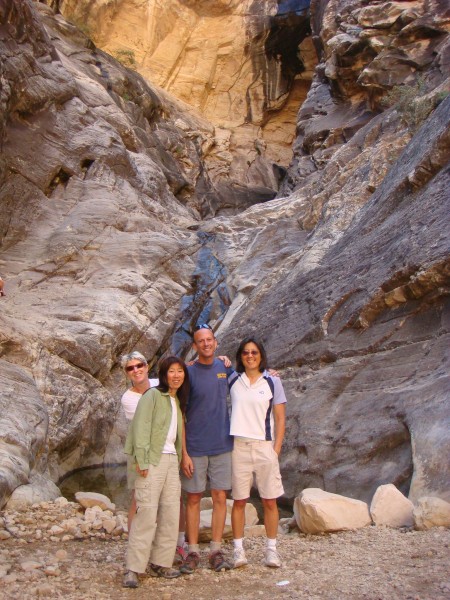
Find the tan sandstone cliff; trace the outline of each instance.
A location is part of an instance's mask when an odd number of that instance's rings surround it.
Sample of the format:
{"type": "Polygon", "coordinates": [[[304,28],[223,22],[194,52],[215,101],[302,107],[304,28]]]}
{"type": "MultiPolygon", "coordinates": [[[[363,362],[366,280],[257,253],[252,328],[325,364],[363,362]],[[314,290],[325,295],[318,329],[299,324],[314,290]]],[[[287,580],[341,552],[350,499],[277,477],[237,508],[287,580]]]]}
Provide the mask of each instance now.
{"type": "Polygon", "coordinates": [[[92,2],[59,0],[48,3],[90,34],[99,47],[124,61],[154,84],[166,90],[204,116],[214,127],[214,143],[203,160],[219,200],[210,204],[204,214],[239,210],[253,203],[273,198],[277,193],[280,177],[291,161],[297,111],[307,94],[317,60],[312,41],[307,2],[297,2],[301,9],[296,12],[289,11],[274,0],[234,0],[225,2],[220,0],[168,0],[164,3],[154,0],[96,0],[92,2]]]}

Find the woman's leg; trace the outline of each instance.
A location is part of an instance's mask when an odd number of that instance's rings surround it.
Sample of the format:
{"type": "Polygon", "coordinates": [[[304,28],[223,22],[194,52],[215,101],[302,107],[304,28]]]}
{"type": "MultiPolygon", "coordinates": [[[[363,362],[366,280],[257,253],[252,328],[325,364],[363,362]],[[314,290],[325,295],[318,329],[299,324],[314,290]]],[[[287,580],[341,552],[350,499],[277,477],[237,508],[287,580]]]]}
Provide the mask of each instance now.
{"type": "Polygon", "coordinates": [[[247,499],[241,500],[234,500],[232,509],[232,513],[231,518],[232,523],[233,539],[239,539],[243,538],[244,533],[245,519],[245,510],[247,499]]]}
{"type": "Polygon", "coordinates": [[[167,466],[166,475],[159,500],[156,529],[154,540],[151,550],[150,559],[151,563],[163,567],[171,567],[173,562],[176,546],[178,534],[181,490],[177,455],[169,454],[163,454],[161,460],[166,462],[167,466]]]}
{"type": "MultiPolygon", "coordinates": [[[[146,478],[137,478],[135,484],[135,495],[137,510],[133,518],[129,535],[126,564],[126,568],[137,573],[144,573],[148,563],[156,530],[159,500],[166,477],[166,472],[167,466],[162,459],[158,466],[150,465],[146,478]]],[[[176,501],[179,507],[179,501],[177,496],[176,501]]],[[[178,525],[178,514],[177,516],[177,527],[178,525]]]]}
{"type": "Polygon", "coordinates": [[[130,532],[131,528],[132,521],[136,513],[136,504],[134,488],[131,493],[131,499],[128,514],[128,532],[130,532]]]}
{"type": "Polygon", "coordinates": [[[268,539],[276,539],[278,530],[279,515],[277,503],[277,499],[262,499],[263,506],[264,512],[264,522],[266,533],[268,539]]]}

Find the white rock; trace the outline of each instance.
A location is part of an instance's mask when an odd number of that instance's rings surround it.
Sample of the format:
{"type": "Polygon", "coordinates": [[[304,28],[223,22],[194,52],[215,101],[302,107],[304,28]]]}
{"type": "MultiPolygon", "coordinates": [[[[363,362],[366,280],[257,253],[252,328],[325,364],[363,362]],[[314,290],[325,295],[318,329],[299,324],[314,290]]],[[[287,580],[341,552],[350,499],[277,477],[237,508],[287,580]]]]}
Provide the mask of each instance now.
{"type": "Polygon", "coordinates": [[[28,561],[24,561],[20,563],[20,566],[23,571],[30,571],[41,568],[44,565],[36,561],[30,560],[28,561]]]}
{"type": "Polygon", "coordinates": [[[54,504],[57,506],[61,507],[66,506],[69,502],[65,497],[61,496],[54,500],[54,504]]]}
{"type": "Polygon", "coordinates": [[[249,526],[245,526],[244,529],[244,537],[246,538],[257,537],[265,537],[266,535],[265,526],[263,525],[253,525],[249,526]]]}
{"type": "Polygon", "coordinates": [[[61,573],[60,568],[59,570],[58,566],[52,565],[48,565],[50,566],[45,567],[44,572],[47,576],[59,576],[61,573]]]}
{"type": "Polygon", "coordinates": [[[339,495],[326,492],[318,488],[309,488],[304,490],[294,499],[294,514],[299,528],[302,532],[312,534],[362,528],[371,524],[371,520],[367,503],[339,495]]]}
{"type": "Polygon", "coordinates": [[[96,520],[91,523],[91,529],[98,530],[102,529],[103,527],[103,521],[101,518],[97,518],[96,520]]]}
{"type": "MultiPolygon", "coordinates": [[[[245,525],[249,526],[257,524],[259,520],[257,512],[255,508],[252,504],[248,502],[245,508],[245,525]]],[[[200,516],[200,527],[211,527],[212,509],[212,501],[211,503],[211,508],[205,509],[201,509],[200,516]]],[[[227,511],[225,525],[231,527],[231,516],[233,501],[231,500],[227,500],[227,511]]],[[[208,506],[208,502],[205,502],[204,506],[208,506]]]]}
{"type": "Polygon", "coordinates": [[[450,504],[440,498],[428,496],[420,498],[413,512],[414,521],[414,525],[417,530],[424,530],[441,526],[450,528],[450,504]]]}
{"type": "Polygon", "coordinates": [[[76,501],[84,507],[87,508],[97,506],[104,510],[108,510],[115,511],[115,504],[105,495],[93,492],[76,492],[75,497],[76,501]]]}
{"type": "Polygon", "coordinates": [[[105,530],[108,533],[112,533],[112,532],[117,526],[117,522],[115,518],[110,518],[108,519],[104,519],[102,522],[102,526],[105,530]]]}
{"type": "Polygon", "coordinates": [[[413,514],[414,507],[413,503],[409,500],[392,484],[386,484],[378,487],[373,497],[370,507],[370,514],[375,525],[386,525],[392,527],[412,527],[414,523],[413,514]]]}
{"type": "Polygon", "coordinates": [[[117,526],[122,528],[123,531],[128,532],[128,528],[127,517],[125,514],[121,513],[119,513],[116,518],[117,520],[117,526]]]}
{"type": "Polygon", "coordinates": [[[59,535],[64,533],[65,531],[63,528],[58,525],[54,525],[50,528],[49,533],[52,535],[59,535]]]}
{"type": "Polygon", "coordinates": [[[76,530],[78,526],[78,522],[76,518],[71,518],[69,519],[63,520],[60,525],[64,530],[65,531],[70,533],[73,534],[76,530]]]}
{"type": "Polygon", "coordinates": [[[59,562],[62,561],[64,561],[68,559],[68,555],[67,551],[63,549],[59,549],[55,554],[55,560],[59,562]]]}
{"type": "Polygon", "coordinates": [[[92,506],[94,507],[87,508],[85,512],[84,518],[86,522],[91,523],[92,523],[97,520],[102,513],[102,509],[98,506],[92,506]]]}

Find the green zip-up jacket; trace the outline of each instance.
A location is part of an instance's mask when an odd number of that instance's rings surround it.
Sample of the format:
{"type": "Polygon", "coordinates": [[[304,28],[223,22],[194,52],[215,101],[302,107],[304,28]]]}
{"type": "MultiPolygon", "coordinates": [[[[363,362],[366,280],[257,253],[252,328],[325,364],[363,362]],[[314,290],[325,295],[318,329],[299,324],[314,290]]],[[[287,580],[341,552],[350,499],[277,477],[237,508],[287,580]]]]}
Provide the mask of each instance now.
{"type": "MultiPolygon", "coordinates": [[[[150,464],[157,466],[160,461],[163,448],[166,440],[170,425],[172,412],[169,392],[162,392],[156,388],[151,388],[141,396],[134,415],[129,427],[124,450],[126,454],[133,456],[140,469],[148,469],[150,464]]],[[[177,435],[175,443],[179,463],[181,462],[182,444],[182,432],[183,420],[177,396],[175,398],[177,409],[177,435]]]]}

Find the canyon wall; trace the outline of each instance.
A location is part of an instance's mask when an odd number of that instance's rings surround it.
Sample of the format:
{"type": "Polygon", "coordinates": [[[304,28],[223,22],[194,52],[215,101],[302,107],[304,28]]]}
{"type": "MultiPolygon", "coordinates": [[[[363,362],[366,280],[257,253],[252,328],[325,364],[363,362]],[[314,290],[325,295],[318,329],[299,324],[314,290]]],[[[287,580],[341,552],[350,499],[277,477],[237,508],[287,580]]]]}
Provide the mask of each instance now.
{"type": "Polygon", "coordinates": [[[317,60],[312,41],[308,8],[309,2],[295,1],[295,8],[275,0],[195,0],[168,0],[162,3],[156,0],[97,0],[86,2],[71,0],[58,0],[48,3],[86,30],[99,47],[128,64],[152,83],[164,89],[202,114],[215,128],[214,145],[204,157],[204,164],[216,195],[204,209],[204,216],[236,212],[252,204],[273,198],[277,193],[280,179],[291,160],[297,111],[307,94],[317,60]]]}
{"type": "MultiPolygon", "coordinates": [[[[309,90],[291,124],[292,160],[278,151],[281,146],[260,123],[230,118],[230,111],[204,113],[193,91],[191,105],[177,98],[177,76],[164,82],[162,68],[156,84],[112,58],[63,15],[71,3],[4,0],[0,4],[1,107],[0,210],[0,273],[6,281],[1,304],[0,505],[4,504],[15,488],[43,476],[54,482],[74,468],[122,460],[123,421],[118,401],[126,385],[118,365],[120,355],[135,348],[144,352],[153,365],[169,349],[188,356],[190,330],[198,320],[211,322],[217,330],[221,350],[233,357],[241,337],[255,332],[264,340],[271,363],[279,369],[288,395],[288,430],[281,459],[287,500],[309,485],[367,500],[379,484],[392,482],[413,499],[431,493],[448,500],[450,432],[448,347],[450,98],[449,93],[449,13],[440,2],[311,2],[310,25],[317,63],[309,90]],[[264,169],[252,179],[245,173],[234,179],[232,166],[258,146],[264,169]],[[273,200],[261,196],[269,166],[278,158],[282,181],[271,180],[273,200]],[[219,178],[222,132],[248,140],[228,149],[219,178]],[[221,191],[237,185],[245,181],[246,193],[229,202],[221,191]]],[[[227,39],[230,31],[214,30],[212,23],[239,22],[240,32],[249,31],[249,12],[266,24],[280,10],[296,8],[296,2],[180,2],[163,5],[190,17],[191,36],[208,21],[216,39],[227,39]]],[[[105,27],[125,2],[97,1],[85,4],[105,27]]],[[[268,101],[255,101],[265,88],[258,82],[251,115],[263,114],[268,101]]],[[[298,72],[277,89],[295,89],[298,72]]],[[[155,66],[158,45],[154,42],[146,56],[155,66]]],[[[219,106],[224,90],[203,105],[219,106]]],[[[242,65],[248,54],[227,54],[242,65]]],[[[115,40],[99,27],[105,46],[115,40]]],[[[305,17],[303,2],[293,12],[305,17]]],[[[281,118],[290,102],[276,108],[281,118]]],[[[189,63],[187,51],[179,65],[189,63]]]]}

